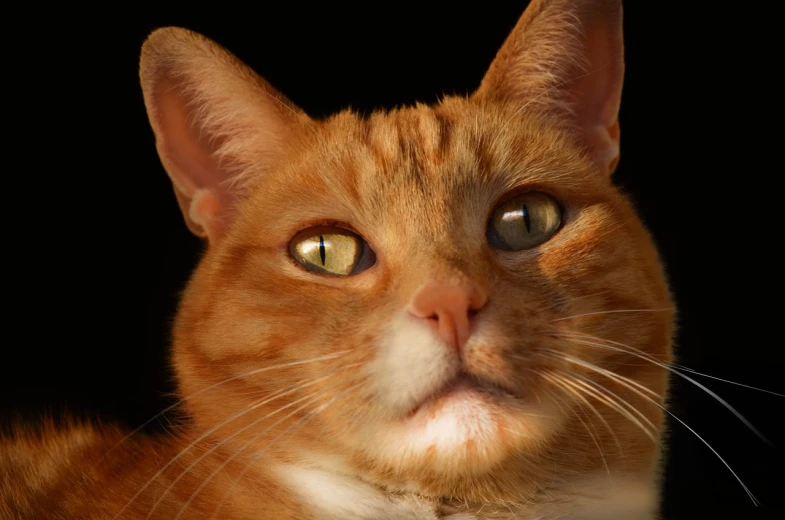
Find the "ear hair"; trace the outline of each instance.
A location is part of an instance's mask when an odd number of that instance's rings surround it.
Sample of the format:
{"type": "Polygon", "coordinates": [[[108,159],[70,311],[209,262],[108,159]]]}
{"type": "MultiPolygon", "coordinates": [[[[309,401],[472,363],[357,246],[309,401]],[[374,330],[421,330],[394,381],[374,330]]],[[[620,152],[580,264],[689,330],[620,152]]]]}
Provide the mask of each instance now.
{"type": "Polygon", "coordinates": [[[478,100],[519,104],[523,109],[563,121],[576,130],[580,139],[609,176],[615,169],[619,154],[619,131],[618,118],[624,71],[622,26],[622,8],[620,0],[534,0],[526,10],[495,58],[474,97],[478,100]]]}
{"type": "Polygon", "coordinates": [[[235,203],[250,178],[262,175],[278,161],[285,151],[288,141],[306,115],[225,49],[200,35],[184,29],[170,27],[154,31],[143,44],[140,63],[140,76],[145,103],[161,160],[172,182],[188,227],[197,235],[213,241],[221,237],[231,221],[235,203]]]}

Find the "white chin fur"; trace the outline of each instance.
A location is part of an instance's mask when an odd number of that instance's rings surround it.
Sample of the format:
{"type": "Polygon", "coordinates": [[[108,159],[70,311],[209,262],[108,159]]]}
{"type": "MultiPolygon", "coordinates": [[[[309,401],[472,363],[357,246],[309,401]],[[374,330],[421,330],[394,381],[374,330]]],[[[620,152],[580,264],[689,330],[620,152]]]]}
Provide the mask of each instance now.
{"type": "MultiPolygon", "coordinates": [[[[369,376],[381,416],[378,423],[368,423],[361,434],[368,450],[381,460],[393,464],[413,461],[426,454],[433,467],[444,466],[444,470],[451,473],[459,468],[470,468],[474,471],[483,471],[507,456],[512,445],[519,446],[544,432],[547,421],[533,403],[524,403],[511,397],[480,390],[466,381],[456,380],[461,370],[461,362],[453,350],[441,342],[427,326],[403,313],[392,321],[387,333],[379,343],[377,357],[369,366],[369,376]]],[[[473,341],[482,340],[482,330],[475,330],[473,341]]]]}
{"type": "Polygon", "coordinates": [[[380,408],[395,417],[401,417],[411,411],[427,397],[437,391],[458,374],[460,370],[460,361],[453,351],[436,338],[433,332],[425,325],[413,319],[405,311],[391,321],[388,330],[379,342],[377,358],[369,366],[369,377],[380,408]]]}

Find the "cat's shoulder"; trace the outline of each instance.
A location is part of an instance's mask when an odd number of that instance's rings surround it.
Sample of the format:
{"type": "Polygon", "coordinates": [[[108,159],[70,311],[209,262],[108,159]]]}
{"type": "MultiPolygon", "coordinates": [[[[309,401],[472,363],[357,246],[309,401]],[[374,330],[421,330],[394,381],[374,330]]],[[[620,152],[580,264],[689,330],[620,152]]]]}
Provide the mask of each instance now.
{"type": "Polygon", "coordinates": [[[139,442],[122,442],[128,433],[116,425],[85,421],[71,420],[59,421],[45,420],[35,424],[16,423],[0,434],[0,518],[24,519],[29,518],[40,518],[39,514],[45,510],[50,518],[57,518],[56,497],[71,493],[86,483],[95,484],[94,468],[105,456],[126,456],[139,442]],[[42,510],[42,504],[49,504],[42,510]]]}
{"type": "Polygon", "coordinates": [[[116,425],[69,419],[57,422],[47,419],[33,424],[18,422],[9,426],[6,431],[0,433],[0,474],[28,471],[34,468],[38,472],[54,472],[58,467],[72,463],[74,459],[84,453],[121,440],[125,434],[121,428],[116,425]]]}

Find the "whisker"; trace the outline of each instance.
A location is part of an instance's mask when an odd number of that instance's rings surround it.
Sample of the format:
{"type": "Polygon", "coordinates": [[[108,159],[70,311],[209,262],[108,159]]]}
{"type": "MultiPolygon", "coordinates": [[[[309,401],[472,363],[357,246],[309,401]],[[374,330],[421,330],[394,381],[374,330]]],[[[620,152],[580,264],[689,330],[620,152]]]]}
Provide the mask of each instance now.
{"type": "Polygon", "coordinates": [[[756,506],[760,503],[731,467],[707,441],[702,437],[692,428],[683,421],[664,406],[645,394],[636,390],[630,386],[629,388],[636,392],[640,397],[650,402],[671,416],[687,428],[712,451],[733,475],[751,499],[756,506]]]}
{"type": "MultiPolygon", "coordinates": [[[[712,379],[772,395],[785,398],[785,394],[780,393],[754,386],[741,383],[731,380],[725,379],[698,371],[687,366],[676,363],[665,363],[674,368],[692,373],[696,375],[712,379]]],[[[570,331],[568,334],[562,333],[563,334],[592,339],[603,342],[616,345],[627,348],[639,353],[644,356],[656,360],[654,357],[639,349],[629,345],[615,341],[601,338],[589,334],[570,331]]]]}
{"type": "MultiPolygon", "coordinates": [[[[774,446],[761,432],[754,427],[750,421],[717,394],[699,382],[688,376],[682,373],[678,370],[652,357],[651,356],[601,343],[588,341],[561,334],[555,334],[573,342],[589,346],[593,346],[632,355],[655,364],[688,381],[705,392],[716,400],[732,413],[760,439],[770,446],[774,446]]],[[[601,341],[603,341],[599,338],[594,338],[601,341]]]]}
{"type": "MultiPolygon", "coordinates": [[[[623,449],[621,444],[613,429],[606,420],[599,412],[596,407],[583,396],[580,391],[580,388],[562,386],[563,389],[570,392],[570,394],[576,397],[594,413],[603,424],[613,439],[620,453],[623,453],[623,449]]],[[[553,377],[561,377],[549,371],[547,373],[553,377]]],[[[569,383],[569,381],[563,381],[562,385],[569,383]]]]}
{"type": "Polygon", "coordinates": [[[619,313],[646,312],[659,312],[672,311],[675,309],[672,307],[666,307],[668,308],[648,309],[619,309],[603,311],[598,311],[580,314],[559,318],[551,321],[556,322],[573,319],[581,317],[619,313]]]}
{"type": "Polygon", "coordinates": [[[546,307],[543,307],[542,310],[545,311],[551,310],[563,305],[576,301],[605,295],[610,294],[614,292],[609,289],[604,290],[588,294],[575,297],[568,298],[562,298],[556,297],[560,300],[556,302],[556,303],[546,307]]]}
{"type": "Polygon", "coordinates": [[[173,409],[181,405],[188,400],[196,396],[237,379],[280,368],[284,368],[321,361],[333,359],[352,351],[348,349],[346,350],[302,361],[291,362],[257,369],[228,378],[198,391],[186,397],[180,399],[176,402],[162,410],[133,430],[124,437],[104,454],[94,465],[98,465],[112,452],[151,423],[173,409]]]}
{"type": "MultiPolygon", "coordinates": [[[[207,484],[236,457],[247,449],[253,442],[279,424],[295,415],[299,412],[318,401],[317,392],[308,396],[313,398],[291,412],[274,423],[262,432],[254,436],[231,456],[228,458],[213,471],[207,477],[191,494],[189,498],[181,507],[174,520],[178,520],[185,512],[196,497],[207,484]]],[[[246,468],[250,468],[250,463],[246,468]]]]}
{"type": "MultiPolygon", "coordinates": [[[[317,391],[307,395],[279,408],[272,412],[264,416],[237,430],[230,435],[223,438],[219,443],[207,450],[194,461],[174,479],[159,497],[150,510],[144,520],[149,520],[157,507],[180,480],[186,475],[200,462],[228,441],[264,420],[304,400],[316,397],[321,391],[317,391]]],[[[299,407],[293,414],[300,410],[299,407]]],[[[292,415],[287,415],[284,420],[292,415]]],[[[306,403],[306,406],[312,403],[306,403]]]]}
{"type": "MultiPolygon", "coordinates": [[[[120,516],[144,491],[149,486],[180,458],[183,454],[213,433],[222,427],[261,406],[271,401],[289,394],[316,383],[344,370],[345,368],[331,373],[326,376],[302,385],[293,385],[273,393],[273,395],[266,400],[258,403],[234,415],[208,430],[194,440],[161,468],[144,484],[115,516],[112,520],[117,520],[120,516]]],[[[159,500],[156,505],[161,501],[159,500]]]]}
{"type": "MultiPolygon", "coordinates": [[[[579,408],[579,411],[583,413],[592,425],[592,428],[596,431],[592,432],[587,424],[577,413],[575,414],[591,437],[602,459],[604,467],[610,479],[611,475],[610,470],[605,456],[604,451],[598,438],[599,437],[599,433],[589,419],[588,416],[583,408],[579,408]]],[[[576,393],[570,392],[574,396],[579,397],[583,402],[588,403],[588,401],[580,395],[576,393]]],[[[561,385],[556,384],[557,388],[561,385]]],[[[547,378],[546,374],[542,375],[547,378]]],[[[570,389],[564,388],[566,390],[570,389]]]]}
{"type": "Polygon", "coordinates": [[[679,369],[704,377],[735,385],[749,389],[765,393],[779,397],[785,398],[785,394],[780,393],[757,387],[745,384],[711,375],[703,373],[693,369],[680,365],[679,369]]]}
{"type": "MultiPolygon", "coordinates": [[[[291,425],[274,439],[267,444],[264,449],[257,453],[252,459],[231,483],[208,520],[213,520],[216,516],[231,493],[233,489],[252,466],[255,459],[256,459],[295,426],[299,425],[301,429],[307,421],[311,419],[323,411],[340,397],[346,393],[364,384],[366,381],[361,381],[336,395],[326,403],[322,404],[302,418],[291,425]]],[[[235,457],[246,449],[259,437],[278,424],[277,423],[258,435],[254,436],[247,444],[243,446],[217,469],[197,488],[190,499],[183,507],[183,511],[206,484],[210,480],[226,465],[235,457]]],[[[174,519],[176,520],[181,516],[182,512],[174,519]]]]}
{"type": "Polygon", "coordinates": [[[607,388],[592,381],[584,378],[579,378],[574,374],[563,373],[562,376],[567,377],[576,385],[579,385],[588,394],[614,409],[641,429],[652,441],[655,445],[659,443],[658,439],[659,431],[657,427],[635,407],[607,388]],[[636,415],[642,418],[646,425],[641,422],[636,415]]]}
{"type": "Polygon", "coordinates": [[[629,385],[633,385],[664,402],[664,397],[642,384],[632,379],[625,377],[586,361],[561,353],[543,353],[547,355],[551,355],[594,371],[613,378],[617,378],[624,381],[623,384],[628,387],[633,388],[629,385]]]}
{"type": "Polygon", "coordinates": [[[512,433],[521,437],[528,438],[533,438],[532,436],[526,433],[520,431],[505,427],[504,430],[510,433],[512,433]]]}
{"type": "MultiPolygon", "coordinates": [[[[619,403],[615,401],[608,395],[601,393],[592,386],[588,385],[583,381],[575,378],[570,373],[562,373],[560,376],[562,382],[571,387],[578,392],[582,392],[607,406],[611,409],[619,413],[637,426],[656,444],[657,442],[653,435],[641,422],[619,403]]],[[[622,452],[621,444],[610,425],[603,419],[615,442],[622,452]]]]}

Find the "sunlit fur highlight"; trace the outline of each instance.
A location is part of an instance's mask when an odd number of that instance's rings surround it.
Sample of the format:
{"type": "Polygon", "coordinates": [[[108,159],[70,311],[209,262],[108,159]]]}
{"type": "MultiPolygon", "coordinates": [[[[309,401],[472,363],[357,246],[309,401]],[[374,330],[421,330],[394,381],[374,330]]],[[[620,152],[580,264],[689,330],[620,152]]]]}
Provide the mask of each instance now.
{"type": "MultiPolygon", "coordinates": [[[[331,518],[406,519],[537,518],[543,514],[593,519],[617,508],[614,519],[655,518],[664,412],[628,387],[590,367],[600,367],[666,398],[668,377],[661,367],[609,349],[592,348],[580,337],[626,345],[668,364],[674,310],[656,249],[627,199],[609,180],[611,170],[585,137],[571,91],[558,91],[570,77],[590,67],[579,51],[583,18],[595,7],[620,24],[618,2],[539,2],[527,11],[476,94],[361,116],[348,110],[321,121],[310,119],[224,50],[200,36],[181,29],[163,29],[152,34],[143,51],[141,79],[162,162],[172,178],[189,226],[210,243],[183,295],[174,328],[172,360],[187,421],[162,438],[131,436],[110,428],[83,426],[66,433],[18,433],[16,442],[2,441],[2,471],[23,479],[26,485],[4,485],[0,514],[12,507],[40,518],[180,518],[277,519],[331,518]],[[420,324],[410,321],[404,309],[417,288],[430,281],[476,284],[489,297],[458,360],[444,354],[442,345],[420,324]],[[547,192],[564,207],[563,226],[551,239],[533,250],[508,253],[491,248],[486,239],[487,220],[499,200],[524,189],[547,192]],[[342,225],[366,239],[377,254],[377,264],[356,276],[337,278],[308,273],[289,257],[289,240],[304,228],[319,225],[342,225]],[[419,413],[416,408],[462,371],[505,392],[502,398],[490,390],[479,400],[453,400],[419,413]],[[192,161],[221,178],[205,187],[181,172],[192,161]],[[215,204],[194,204],[195,193],[215,194],[215,204]],[[529,29],[533,43],[529,55],[517,41],[529,29]],[[183,158],[182,141],[193,147],[194,155],[183,158]],[[389,360],[417,359],[416,368],[389,360]],[[346,496],[344,503],[317,498],[321,497],[346,496]],[[220,209],[220,225],[211,220],[220,209]]],[[[616,123],[609,120],[611,138],[618,140],[616,123]]]]}

